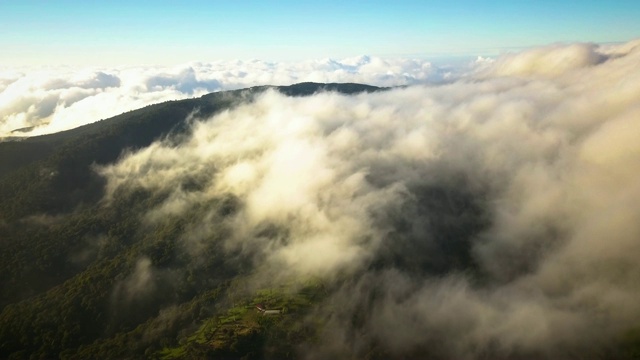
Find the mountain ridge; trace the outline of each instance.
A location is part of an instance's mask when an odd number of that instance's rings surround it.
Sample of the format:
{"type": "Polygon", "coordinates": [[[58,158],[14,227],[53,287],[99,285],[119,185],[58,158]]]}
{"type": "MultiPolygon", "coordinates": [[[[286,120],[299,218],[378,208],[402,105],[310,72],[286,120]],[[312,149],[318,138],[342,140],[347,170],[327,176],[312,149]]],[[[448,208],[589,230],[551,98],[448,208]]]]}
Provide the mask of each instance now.
{"type": "MultiPolygon", "coordinates": [[[[184,106],[193,110],[198,109],[201,117],[209,116],[217,111],[216,107],[225,108],[246,100],[242,97],[255,95],[269,89],[275,90],[287,96],[309,96],[321,91],[333,91],[344,94],[351,94],[384,90],[385,88],[370,85],[353,83],[325,83],[303,82],[286,86],[264,85],[240,89],[214,92],[197,97],[180,100],[172,100],[150,105],[123,113],[107,119],[100,120],[71,129],[49,134],[27,137],[11,136],[3,141],[0,137],[0,153],[7,152],[4,148],[13,146],[18,148],[23,158],[4,156],[0,157],[0,177],[23,164],[27,163],[46,155],[37,155],[31,151],[23,152],[24,147],[33,146],[44,152],[50,151],[57,145],[72,138],[82,136],[95,136],[106,130],[106,128],[124,123],[142,115],[147,111],[154,111],[160,107],[165,107],[169,104],[176,106],[184,106]]],[[[177,118],[173,120],[177,123],[183,121],[177,118]]],[[[167,131],[167,127],[162,127],[161,130],[167,131]]]]}

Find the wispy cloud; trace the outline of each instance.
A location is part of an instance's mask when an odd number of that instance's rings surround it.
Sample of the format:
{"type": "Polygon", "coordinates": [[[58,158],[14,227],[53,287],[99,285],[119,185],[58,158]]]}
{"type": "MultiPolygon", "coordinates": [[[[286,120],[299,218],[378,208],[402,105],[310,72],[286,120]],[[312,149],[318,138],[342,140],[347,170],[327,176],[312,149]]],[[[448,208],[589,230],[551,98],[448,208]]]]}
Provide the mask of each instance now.
{"type": "MultiPolygon", "coordinates": [[[[326,331],[308,356],[365,356],[360,352],[374,345],[393,356],[433,355],[448,358],[566,357],[601,349],[640,321],[639,249],[640,185],[640,141],[640,47],[637,42],[615,46],[568,45],[537,49],[483,63],[476,73],[451,84],[436,87],[420,85],[352,97],[326,92],[305,98],[289,98],[270,90],[253,102],[193,124],[192,135],[179,144],[159,142],[123,158],[121,162],[99,169],[108,182],[108,194],[135,187],[171,194],[148,217],[175,216],[197,205],[202,209],[200,225],[187,228],[179,237],[187,248],[209,241],[222,227],[229,235],[220,250],[242,252],[273,281],[292,275],[349,278],[330,296],[330,311],[317,310],[327,319],[326,331]],[[234,199],[236,205],[223,221],[215,221],[221,199],[234,199]],[[199,178],[199,187],[181,185],[199,178]]],[[[375,60],[356,59],[339,65],[329,78],[300,80],[351,81],[375,60]],[[349,65],[360,69],[350,74],[349,65]]],[[[377,74],[378,84],[423,82],[419,76],[386,78],[377,74]]],[[[255,73],[240,70],[230,78],[241,79],[255,73]]],[[[259,63],[238,63],[239,67],[273,66],[259,63]]],[[[321,66],[334,67],[329,60],[321,66]]]]}

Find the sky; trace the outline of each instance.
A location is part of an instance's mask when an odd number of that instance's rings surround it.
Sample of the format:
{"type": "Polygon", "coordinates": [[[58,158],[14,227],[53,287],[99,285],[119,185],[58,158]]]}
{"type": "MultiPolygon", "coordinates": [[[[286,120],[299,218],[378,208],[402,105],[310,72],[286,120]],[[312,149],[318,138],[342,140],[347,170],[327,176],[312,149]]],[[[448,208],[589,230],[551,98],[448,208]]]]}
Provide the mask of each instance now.
{"type": "Polygon", "coordinates": [[[640,32],[640,2],[633,0],[602,1],[586,0],[487,1],[463,0],[445,1],[411,0],[397,1],[216,1],[115,1],[97,2],[17,0],[0,2],[0,66],[42,66],[46,65],[103,66],[152,64],[157,65],[173,65],[191,61],[207,61],[237,59],[253,59],[283,61],[323,58],[341,58],[365,54],[385,57],[422,56],[494,55],[510,50],[561,42],[624,42],[637,37],[640,32]]]}

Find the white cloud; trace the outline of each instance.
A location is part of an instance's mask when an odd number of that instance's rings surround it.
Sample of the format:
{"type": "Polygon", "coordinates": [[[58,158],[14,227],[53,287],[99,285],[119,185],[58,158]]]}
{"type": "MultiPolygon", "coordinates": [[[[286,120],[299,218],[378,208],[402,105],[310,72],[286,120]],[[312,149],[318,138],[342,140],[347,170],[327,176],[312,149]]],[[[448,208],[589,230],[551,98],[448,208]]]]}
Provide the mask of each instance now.
{"type": "MultiPolygon", "coordinates": [[[[640,104],[640,47],[625,45],[600,49],[589,45],[543,48],[500,59],[469,79],[438,87],[419,86],[354,96],[324,93],[304,98],[288,98],[270,90],[251,103],[194,124],[193,135],[178,146],[159,142],[99,171],[108,179],[108,194],[131,186],[173,193],[153,214],[174,215],[197,204],[214,207],[220,197],[231,196],[241,203],[237,211],[221,224],[231,235],[223,246],[250,253],[255,263],[274,279],[290,275],[314,275],[329,279],[339,273],[354,277],[333,295],[325,344],[313,351],[321,357],[349,352],[358,357],[363,344],[380,343],[393,356],[424,350],[446,358],[503,357],[561,357],[598,350],[640,322],[640,262],[640,237],[639,128],[640,104]],[[180,183],[194,177],[204,178],[203,187],[185,196],[180,183]],[[366,309],[357,329],[350,320],[362,307],[366,309]],[[468,263],[480,280],[466,272],[468,263]],[[265,234],[265,225],[280,230],[265,234]]],[[[215,230],[208,214],[199,228],[185,231],[183,241],[207,241],[215,230]]]]}
{"type": "Polygon", "coordinates": [[[299,82],[353,82],[384,86],[407,85],[421,83],[437,83],[451,80],[453,75],[434,66],[424,60],[400,59],[384,59],[366,56],[341,60],[325,59],[293,63],[256,61],[222,61],[207,63],[191,63],[170,68],[156,67],[101,68],[73,69],[63,67],[44,70],[20,69],[8,69],[0,72],[0,137],[10,136],[14,130],[24,129],[12,135],[30,136],[50,133],[69,129],[158,102],[200,96],[209,92],[242,88],[259,85],[288,85],[299,82]]]}
{"type": "Polygon", "coordinates": [[[606,55],[598,51],[599,47],[594,44],[573,44],[571,45],[560,45],[538,48],[515,54],[505,55],[492,65],[491,74],[496,75],[511,76],[518,75],[522,76],[533,75],[542,75],[555,76],[570,71],[595,65],[607,59],[606,55]]]}

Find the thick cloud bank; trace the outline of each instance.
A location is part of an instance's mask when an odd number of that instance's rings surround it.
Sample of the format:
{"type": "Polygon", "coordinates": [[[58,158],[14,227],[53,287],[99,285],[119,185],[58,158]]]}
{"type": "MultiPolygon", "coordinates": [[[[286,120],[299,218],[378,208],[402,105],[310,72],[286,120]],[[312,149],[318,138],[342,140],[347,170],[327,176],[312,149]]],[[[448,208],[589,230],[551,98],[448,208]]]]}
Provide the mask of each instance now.
{"type": "Polygon", "coordinates": [[[171,68],[145,67],[76,70],[67,68],[56,68],[45,70],[17,69],[0,71],[0,138],[8,136],[32,136],[65,130],[158,102],[202,95],[209,92],[242,88],[259,85],[288,85],[303,81],[324,82],[353,82],[384,86],[407,85],[421,83],[437,83],[448,81],[468,69],[458,68],[439,68],[424,60],[390,59],[362,56],[338,61],[330,59],[292,63],[276,63],[260,61],[222,61],[210,63],[193,63],[171,68]]]}
{"type": "Polygon", "coordinates": [[[233,199],[234,205],[225,220],[216,221],[216,210],[200,212],[201,225],[187,228],[178,240],[193,250],[223,229],[227,235],[221,248],[244,253],[274,281],[294,275],[341,279],[334,293],[318,310],[327,320],[320,346],[306,355],[324,358],[333,355],[363,357],[372,346],[394,356],[425,354],[445,358],[562,358],[600,353],[640,322],[640,106],[640,45],[632,43],[606,49],[583,45],[539,49],[501,59],[485,68],[476,78],[436,87],[419,86],[354,96],[325,93],[306,98],[288,98],[270,90],[251,103],[194,124],[192,136],[179,144],[160,142],[123,158],[119,163],[99,170],[108,180],[108,196],[129,187],[169,193],[165,201],[147,215],[150,222],[233,199]]]}

